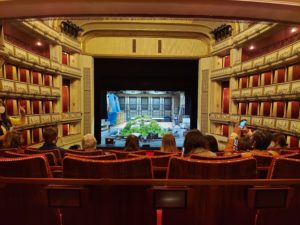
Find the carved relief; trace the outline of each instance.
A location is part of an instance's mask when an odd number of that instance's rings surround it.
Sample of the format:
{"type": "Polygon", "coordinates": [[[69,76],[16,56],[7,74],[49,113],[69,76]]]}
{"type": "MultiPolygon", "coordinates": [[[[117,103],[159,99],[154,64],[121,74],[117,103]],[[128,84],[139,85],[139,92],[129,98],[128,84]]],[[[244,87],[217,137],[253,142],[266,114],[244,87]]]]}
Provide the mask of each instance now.
{"type": "Polygon", "coordinates": [[[300,133],[300,121],[291,121],[290,130],[297,133],[300,133]]]}

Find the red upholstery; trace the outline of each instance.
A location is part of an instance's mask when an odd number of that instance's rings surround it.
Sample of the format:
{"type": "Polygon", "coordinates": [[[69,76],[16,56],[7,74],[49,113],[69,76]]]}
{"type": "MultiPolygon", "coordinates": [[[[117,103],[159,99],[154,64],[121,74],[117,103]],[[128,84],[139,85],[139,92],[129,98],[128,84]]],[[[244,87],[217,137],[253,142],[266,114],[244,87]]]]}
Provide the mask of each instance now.
{"type": "Polygon", "coordinates": [[[63,176],[69,178],[120,178],[124,179],[129,178],[152,178],[152,170],[151,163],[150,159],[144,157],[131,159],[117,160],[95,160],[79,158],[68,156],[63,159],[63,176]]]}
{"type": "Polygon", "coordinates": [[[166,155],[173,154],[179,156],[183,153],[181,151],[173,152],[167,152],[157,151],[153,151],[153,155],[155,156],[162,155],[166,155]]]}
{"type": "Polygon", "coordinates": [[[300,159],[288,158],[281,157],[276,159],[272,167],[271,171],[269,175],[269,178],[275,179],[278,178],[300,178],[300,159]]]}
{"type": "Polygon", "coordinates": [[[132,151],[116,150],[106,150],[106,152],[110,152],[116,154],[118,160],[119,159],[124,159],[128,158],[128,155],[131,154],[141,155],[146,156],[147,152],[148,151],[142,150],[136,151],[132,151]]]}
{"type": "Polygon", "coordinates": [[[105,153],[101,150],[89,151],[77,150],[73,150],[65,149],[64,152],[65,154],[68,153],[75,155],[79,155],[92,156],[97,156],[102,155],[105,153]]]}
{"type": "Polygon", "coordinates": [[[77,154],[65,153],[64,157],[68,156],[80,158],[90,159],[97,160],[116,160],[116,156],[115,154],[111,154],[95,155],[83,155],[77,154]]]}
{"type": "Polygon", "coordinates": [[[0,149],[0,157],[3,156],[4,152],[8,151],[13,152],[17,152],[17,149],[15,148],[7,148],[3,149],[0,149]]]}
{"type": "Polygon", "coordinates": [[[226,160],[230,159],[241,158],[241,154],[237,154],[239,153],[230,155],[215,156],[211,157],[196,155],[197,154],[193,154],[189,157],[192,159],[208,160],[226,160]]]}
{"type": "Polygon", "coordinates": [[[24,153],[29,154],[42,154],[50,152],[54,154],[57,160],[59,160],[61,157],[59,150],[56,149],[52,150],[40,150],[28,148],[27,147],[24,151],[24,153]]]}
{"type": "Polygon", "coordinates": [[[47,177],[52,177],[49,165],[45,156],[40,155],[38,156],[23,157],[13,158],[0,158],[0,176],[13,177],[40,177],[38,178],[47,177]]]}

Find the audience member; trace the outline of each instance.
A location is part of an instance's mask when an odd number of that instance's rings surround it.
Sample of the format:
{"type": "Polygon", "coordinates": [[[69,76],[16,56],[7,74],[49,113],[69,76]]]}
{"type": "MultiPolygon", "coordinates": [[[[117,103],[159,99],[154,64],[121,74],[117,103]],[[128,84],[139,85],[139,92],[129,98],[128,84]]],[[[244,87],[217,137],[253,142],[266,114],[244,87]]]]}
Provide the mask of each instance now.
{"type": "Polygon", "coordinates": [[[7,133],[4,140],[3,141],[3,146],[6,148],[16,148],[23,152],[22,148],[21,147],[24,141],[22,136],[20,132],[15,130],[12,131],[7,133]]]}
{"type": "Polygon", "coordinates": [[[0,100],[0,128],[1,126],[0,133],[0,148],[2,148],[4,147],[3,143],[6,134],[12,131],[13,126],[20,125],[24,124],[26,120],[25,115],[25,110],[21,105],[20,108],[20,113],[21,117],[19,118],[13,118],[8,116],[5,104],[3,100],[1,98],[0,100]]]}
{"type": "Polygon", "coordinates": [[[81,149],[81,146],[79,144],[75,144],[71,146],[68,148],[71,150],[76,150],[81,149]]]}
{"type": "Polygon", "coordinates": [[[50,126],[51,127],[46,127],[43,132],[44,144],[38,149],[41,150],[50,150],[57,149],[59,150],[62,157],[63,157],[64,153],[64,149],[59,147],[56,145],[58,138],[58,131],[56,127],[50,126]]]}
{"type": "Polygon", "coordinates": [[[94,151],[96,150],[97,142],[95,137],[93,137],[95,136],[91,134],[87,134],[83,136],[82,141],[82,147],[84,151],[94,151]]]}
{"type": "Polygon", "coordinates": [[[186,134],[183,146],[184,148],[184,156],[188,156],[192,154],[196,154],[202,156],[208,156],[206,157],[212,156],[216,156],[216,153],[213,152],[209,150],[208,144],[207,140],[200,131],[195,129],[190,131],[186,134]]]}
{"type": "Polygon", "coordinates": [[[271,141],[271,145],[268,148],[268,150],[271,150],[278,151],[278,152],[283,149],[286,149],[288,145],[286,141],[286,136],[283,134],[277,133],[275,134],[274,134],[271,141]]]}
{"type": "Polygon", "coordinates": [[[125,151],[135,151],[139,150],[139,140],[137,136],[133,135],[128,135],[126,139],[126,142],[124,148],[125,151]]]}
{"type": "Polygon", "coordinates": [[[239,138],[238,137],[238,141],[237,150],[240,151],[250,151],[251,149],[250,137],[248,136],[244,136],[239,138]]]}
{"type": "Polygon", "coordinates": [[[163,152],[176,152],[178,151],[176,145],[175,137],[171,134],[167,133],[169,134],[165,134],[162,139],[162,143],[160,149],[163,152]]]}
{"type": "Polygon", "coordinates": [[[208,143],[208,147],[210,151],[214,152],[218,152],[219,151],[218,144],[217,140],[216,139],[213,135],[207,135],[203,136],[205,137],[208,143]]]}

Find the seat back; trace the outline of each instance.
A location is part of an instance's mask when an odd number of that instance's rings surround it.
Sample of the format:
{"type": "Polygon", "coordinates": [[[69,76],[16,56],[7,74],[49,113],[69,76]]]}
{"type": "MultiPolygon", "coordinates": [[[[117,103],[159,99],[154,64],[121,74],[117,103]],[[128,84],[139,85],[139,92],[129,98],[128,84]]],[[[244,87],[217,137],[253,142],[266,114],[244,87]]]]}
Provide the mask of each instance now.
{"type": "MultiPolygon", "coordinates": [[[[52,150],[54,151],[50,150],[49,151],[47,150],[31,150],[25,149],[24,152],[26,156],[26,154],[29,155],[33,155],[31,154],[38,155],[45,155],[47,159],[50,166],[57,166],[58,164],[58,158],[56,156],[55,151],[59,151],[57,150],[52,150]]],[[[12,155],[11,153],[8,154],[12,155]]]]}
{"type": "Polygon", "coordinates": [[[269,167],[271,164],[274,158],[273,156],[266,155],[262,155],[254,154],[253,157],[255,158],[257,162],[257,166],[260,167],[269,167]]]}
{"type": "Polygon", "coordinates": [[[56,160],[59,160],[61,157],[60,151],[58,149],[48,150],[42,150],[28,149],[28,148],[24,150],[24,153],[29,154],[41,154],[48,153],[50,152],[54,154],[56,158],[56,160]]]}
{"type": "Polygon", "coordinates": [[[155,156],[164,155],[168,155],[172,154],[176,156],[179,156],[183,153],[181,151],[173,152],[164,152],[157,150],[155,151],[153,151],[153,155],[155,156]]]}
{"type": "Polygon", "coordinates": [[[20,157],[14,158],[0,158],[0,176],[13,177],[35,177],[39,178],[48,177],[52,177],[49,165],[45,156],[39,155],[37,156],[20,157]]]}
{"type": "Polygon", "coordinates": [[[193,154],[189,157],[192,159],[208,160],[226,160],[230,159],[241,158],[241,154],[237,153],[230,155],[214,156],[209,157],[205,156],[197,155],[198,154],[193,154]]]}
{"type": "Polygon", "coordinates": [[[133,158],[134,159],[112,160],[99,160],[85,159],[76,157],[66,156],[63,161],[63,176],[67,178],[117,178],[122,179],[131,178],[135,179],[144,178],[152,178],[152,168],[150,159],[145,157],[133,158]]]}
{"type": "Polygon", "coordinates": [[[91,159],[96,160],[116,160],[116,156],[115,154],[111,154],[97,155],[80,155],[68,153],[67,153],[63,156],[69,156],[79,158],[91,159]]]}
{"type": "Polygon", "coordinates": [[[148,157],[151,159],[152,165],[154,167],[168,167],[170,158],[175,155],[173,154],[170,154],[166,155],[160,155],[148,157]]]}
{"type": "Polygon", "coordinates": [[[274,179],[281,179],[279,178],[285,179],[300,178],[300,159],[288,158],[280,157],[275,160],[272,167],[268,177],[274,179]]]}
{"type": "Polygon", "coordinates": [[[0,157],[3,156],[6,151],[15,152],[17,153],[17,149],[15,148],[6,148],[4,149],[0,149],[0,157]]]}
{"type": "Polygon", "coordinates": [[[77,150],[73,150],[65,149],[64,152],[65,154],[69,153],[70,154],[77,155],[92,156],[97,156],[102,155],[105,153],[101,150],[89,151],[77,150]]]}
{"type": "Polygon", "coordinates": [[[177,157],[173,157],[170,161],[167,178],[172,179],[209,179],[214,178],[227,179],[231,179],[256,178],[256,161],[253,157],[245,158],[241,158],[226,160],[201,160],[189,159],[177,157]]]}

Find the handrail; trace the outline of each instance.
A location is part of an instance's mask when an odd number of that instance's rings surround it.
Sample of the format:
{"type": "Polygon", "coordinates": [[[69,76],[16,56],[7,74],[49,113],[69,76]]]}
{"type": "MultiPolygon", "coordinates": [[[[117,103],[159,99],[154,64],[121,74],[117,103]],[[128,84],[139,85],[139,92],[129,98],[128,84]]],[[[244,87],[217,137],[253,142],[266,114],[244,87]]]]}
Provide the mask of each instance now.
{"type": "Polygon", "coordinates": [[[97,179],[84,179],[62,178],[26,178],[4,177],[0,177],[0,185],[11,184],[29,184],[52,185],[85,185],[108,186],[172,186],[234,186],[257,185],[261,186],[268,185],[300,185],[300,179],[113,179],[109,178],[97,179]]]}

